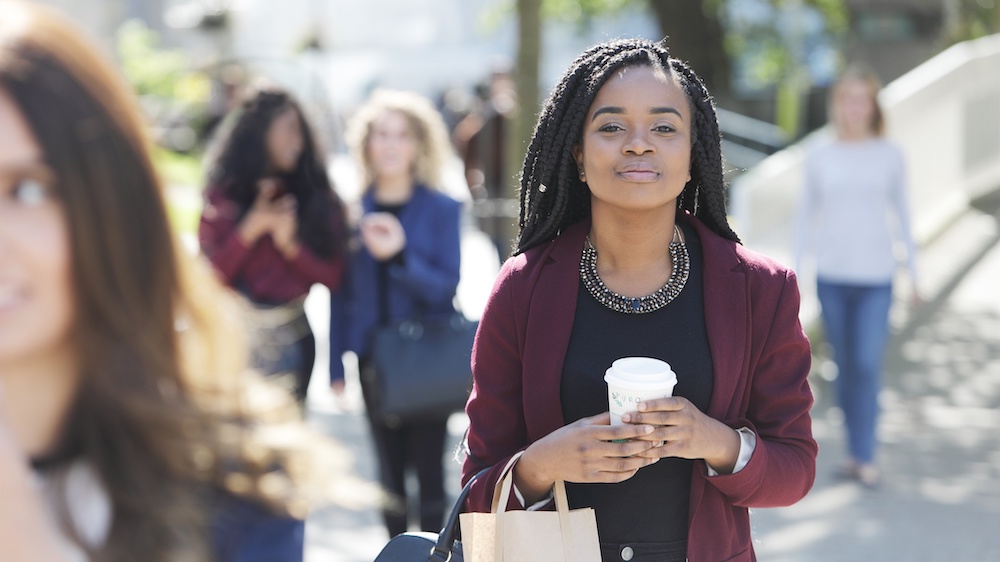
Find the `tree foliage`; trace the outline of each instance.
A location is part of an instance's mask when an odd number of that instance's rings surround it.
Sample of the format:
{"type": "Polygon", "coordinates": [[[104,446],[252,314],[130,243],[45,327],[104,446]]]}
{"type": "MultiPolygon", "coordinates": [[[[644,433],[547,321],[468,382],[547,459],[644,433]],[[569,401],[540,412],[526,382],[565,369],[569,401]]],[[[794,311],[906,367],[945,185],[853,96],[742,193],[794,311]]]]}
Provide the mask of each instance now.
{"type": "Polygon", "coordinates": [[[131,20],[121,27],[118,34],[118,52],[124,74],[138,95],[177,99],[187,103],[201,103],[208,97],[210,85],[202,74],[190,71],[190,64],[185,54],[178,50],[160,49],[158,35],[139,20],[131,20]]]}
{"type": "Polygon", "coordinates": [[[950,44],[966,40],[974,39],[1000,32],[1000,0],[952,0],[948,5],[950,12],[943,38],[946,44],[950,44]]]}
{"type": "Polygon", "coordinates": [[[647,0],[542,0],[542,16],[546,19],[577,23],[585,26],[589,25],[601,16],[618,12],[631,5],[642,4],[647,0]]]}
{"type": "Polygon", "coordinates": [[[211,80],[202,72],[193,70],[187,56],[182,51],[160,48],[158,35],[139,20],[132,20],[125,23],[118,32],[117,49],[122,71],[139,98],[143,110],[152,121],[154,133],[158,142],[171,149],[186,151],[194,148],[197,140],[196,131],[200,129],[207,116],[206,112],[211,90],[211,80]]]}
{"type": "MultiPolygon", "coordinates": [[[[669,38],[671,49],[690,63],[709,83],[709,87],[723,95],[729,90],[729,75],[734,59],[747,56],[752,51],[753,74],[761,84],[773,84],[783,79],[790,69],[794,69],[800,62],[796,60],[795,45],[790,44],[787,32],[780,27],[778,18],[768,18],[750,25],[735,25],[729,16],[732,0],[542,0],[542,16],[551,20],[574,22],[585,28],[604,16],[618,12],[628,7],[646,6],[657,19],[661,33],[669,38]]],[[[835,40],[848,30],[849,16],[843,0],[757,0],[775,13],[792,9],[797,5],[810,8],[822,16],[826,35],[835,40]]],[[[975,3],[979,0],[960,0],[964,2],[975,3]]]]}

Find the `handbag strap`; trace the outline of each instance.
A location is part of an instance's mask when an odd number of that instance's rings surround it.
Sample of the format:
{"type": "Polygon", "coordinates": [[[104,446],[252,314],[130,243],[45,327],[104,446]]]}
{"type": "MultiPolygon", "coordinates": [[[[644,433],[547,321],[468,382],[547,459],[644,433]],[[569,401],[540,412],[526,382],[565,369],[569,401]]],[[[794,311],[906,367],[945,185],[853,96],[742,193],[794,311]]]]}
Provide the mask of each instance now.
{"type": "Polygon", "coordinates": [[[446,562],[450,561],[452,557],[452,553],[458,530],[459,515],[462,511],[463,505],[469,494],[473,483],[481,476],[490,470],[491,467],[486,467],[471,478],[459,493],[454,506],[444,526],[438,536],[437,542],[431,551],[428,562],[446,562]]]}
{"type": "MultiPolygon", "coordinates": [[[[400,321],[398,320],[387,323],[391,326],[396,326],[399,331],[401,336],[415,341],[421,339],[424,332],[424,328],[428,320],[426,303],[416,300],[414,306],[414,314],[400,321]]],[[[453,310],[448,316],[449,322],[455,330],[469,323],[468,319],[458,305],[453,303],[453,310]]]]}

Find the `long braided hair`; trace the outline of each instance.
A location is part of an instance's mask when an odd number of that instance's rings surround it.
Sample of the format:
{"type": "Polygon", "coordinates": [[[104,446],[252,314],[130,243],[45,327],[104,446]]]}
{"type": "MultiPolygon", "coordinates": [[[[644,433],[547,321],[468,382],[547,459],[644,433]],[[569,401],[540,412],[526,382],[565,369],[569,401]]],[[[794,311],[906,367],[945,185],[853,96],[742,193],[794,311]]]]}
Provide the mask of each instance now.
{"type": "Polygon", "coordinates": [[[515,255],[553,239],[567,227],[590,215],[591,195],[588,187],[578,176],[572,150],[581,140],[586,116],[600,88],[618,71],[627,67],[647,65],[667,71],[677,79],[687,97],[693,118],[691,177],[678,198],[678,209],[690,212],[723,238],[739,242],[739,238],[729,226],[726,214],[726,186],[724,182],[720,136],[714,102],[701,80],[687,64],[670,56],[665,44],[641,39],[626,39],[606,42],[590,47],[573,62],[544,104],[523,164],[520,183],[519,235],[515,255]]]}

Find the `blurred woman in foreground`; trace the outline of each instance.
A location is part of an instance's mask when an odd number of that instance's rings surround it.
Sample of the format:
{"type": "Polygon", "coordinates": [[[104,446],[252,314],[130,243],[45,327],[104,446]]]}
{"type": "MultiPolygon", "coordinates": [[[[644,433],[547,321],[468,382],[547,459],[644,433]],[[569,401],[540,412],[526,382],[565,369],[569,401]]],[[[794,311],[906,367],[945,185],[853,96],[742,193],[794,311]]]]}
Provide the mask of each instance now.
{"type": "Polygon", "coordinates": [[[0,498],[0,559],[6,562],[219,560],[233,562],[301,560],[306,503],[302,482],[315,468],[317,442],[304,431],[293,399],[245,373],[245,349],[232,338],[240,330],[235,310],[208,270],[186,261],[169,228],[160,186],[151,164],[139,114],[123,80],[73,24],[53,10],[35,4],[0,0],[0,251],[0,498]]]}

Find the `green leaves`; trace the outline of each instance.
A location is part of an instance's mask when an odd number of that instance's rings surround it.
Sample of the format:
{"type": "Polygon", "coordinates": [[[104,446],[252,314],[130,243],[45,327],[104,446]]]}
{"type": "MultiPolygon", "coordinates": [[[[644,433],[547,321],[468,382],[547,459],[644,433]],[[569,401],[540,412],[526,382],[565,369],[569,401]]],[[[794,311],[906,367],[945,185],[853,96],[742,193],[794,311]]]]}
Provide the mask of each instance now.
{"type": "MultiPolygon", "coordinates": [[[[579,30],[588,29],[595,21],[604,16],[614,15],[630,6],[646,6],[649,0],[541,0],[541,18],[546,21],[554,21],[575,24],[579,30]]],[[[505,0],[495,4],[493,8],[488,10],[482,15],[479,25],[486,29],[496,29],[504,19],[517,12],[516,4],[518,0],[505,0]]]]}
{"type": "Polygon", "coordinates": [[[543,0],[542,5],[543,17],[558,20],[585,24],[600,16],[615,13],[630,5],[639,3],[644,0],[543,0]]]}
{"type": "Polygon", "coordinates": [[[158,35],[139,20],[130,20],[119,29],[117,47],[123,73],[139,98],[141,107],[154,124],[154,136],[158,142],[174,149],[185,151],[193,149],[197,141],[196,130],[200,127],[206,116],[206,110],[211,94],[211,81],[205,73],[194,70],[187,56],[181,51],[160,48],[158,35]]]}
{"type": "Polygon", "coordinates": [[[163,50],[158,48],[159,39],[156,33],[150,30],[140,20],[131,20],[121,27],[118,34],[118,50],[122,67],[127,79],[139,95],[155,95],[165,97],[173,97],[179,80],[187,73],[187,59],[180,51],[163,50]]]}

